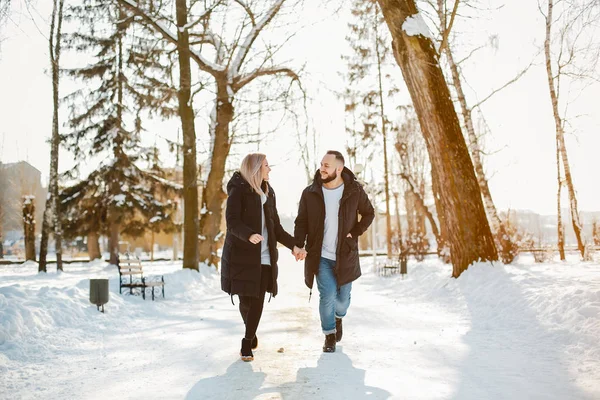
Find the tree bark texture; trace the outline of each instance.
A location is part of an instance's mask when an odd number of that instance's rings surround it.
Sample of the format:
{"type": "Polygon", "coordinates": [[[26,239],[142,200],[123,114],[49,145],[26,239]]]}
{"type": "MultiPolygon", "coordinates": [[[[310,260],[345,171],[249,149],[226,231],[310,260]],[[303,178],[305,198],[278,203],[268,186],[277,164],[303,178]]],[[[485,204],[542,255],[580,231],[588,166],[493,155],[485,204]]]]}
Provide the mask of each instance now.
{"type": "MultiPolygon", "coordinates": [[[[553,18],[553,12],[554,0],[548,0],[548,10],[546,18],[546,33],[544,47],[547,77],[556,131],[557,159],[559,178],[559,196],[558,200],[559,204],[558,215],[560,221],[561,216],[560,203],[560,185],[562,185],[560,178],[560,162],[562,162],[563,170],[568,193],[572,224],[581,256],[583,259],[585,256],[585,245],[582,236],[582,225],[579,217],[577,201],[568,159],[564,135],[563,121],[560,115],[559,106],[559,99],[557,91],[555,87],[555,81],[552,69],[552,58],[550,49],[551,39],[551,33],[553,18]]],[[[563,239],[563,250],[561,253],[561,260],[563,259],[564,247],[564,236],[563,239]]],[[[561,239],[559,230],[559,249],[561,239]]],[[[558,230],[562,229],[559,225],[558,230]]]]}
{"type": "Polygon", "coordinates": [[[457,277],[473,263],[479,261],[492,261],[498,258],[494,241],[485,212],[473,166],[450,95],[449,90],[438,62],[432,40],[421,35],[409,37],[403,29],[403,24],[408,17],[418,13],[414,0],[378,0],[393,39],[392,45],[396,60],[401,69],[415,107],[427,147],[432,167],[432,178],[437,197],[438,213],[447,233],[453,267],[453,277],[457,277]]]}
{"type": "Polygon", "coordinates": [[[24,196],[22,209],[23,213],[24,232],[25,252],[25,256],[26,260],[36,261],[35,240],[35,203],[34,205],[35,198],[32,196],[24,196]]]}
{"type": "Polygon", "coordinates": [[[217,250],[221,245],[224,235],[220,235],[223,205],[227,196],[223,189],[223,183],[226,162],[231,146],[229,128],[234,116],[234,108],[228,92],[228,84],[225,77],[217,80],[217,98],[213,145],[211,157],[211,169],[208,176],[203,197],[206,201],[207,212],[202,217],[201,221],[200,244],[199,249],[200,261],[212,266],[217,266],[219,261],[217,250]]]}
{"type": "MultiPolygon", "coordinates": [[[[183,268],[198,269],[198,198],[196,152],[196,137],[191,95],[191,68],[189,34],[188,29],[178,29],[177,33],[178,37],[177,47],[179,62],[180,87],[178,92],[179,112],[182,126],[183,138],[183,147],[184,223],[183,268]]],[[[187,25],[187,16],[188,12],[186,0],[176,0],[176,9],[177,27],[183,27],[187,25]]]]}

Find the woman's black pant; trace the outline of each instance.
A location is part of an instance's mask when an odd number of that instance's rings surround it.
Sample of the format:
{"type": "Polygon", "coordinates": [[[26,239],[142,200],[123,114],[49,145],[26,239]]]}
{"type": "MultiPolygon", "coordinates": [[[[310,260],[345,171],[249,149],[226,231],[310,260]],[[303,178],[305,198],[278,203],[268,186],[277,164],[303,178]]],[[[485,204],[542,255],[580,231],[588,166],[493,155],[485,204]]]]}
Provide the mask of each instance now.
{"type": "Polygon", "coordinates": [[[239,309],[246,327],[245,334],[245,338],[250,340],[254,338],[262,315],[265,293],[272,290],[272,269],[270,265],[262,265],[261,268],[260,291],[258,297],[248,296],[239,296],[239,309]]]}

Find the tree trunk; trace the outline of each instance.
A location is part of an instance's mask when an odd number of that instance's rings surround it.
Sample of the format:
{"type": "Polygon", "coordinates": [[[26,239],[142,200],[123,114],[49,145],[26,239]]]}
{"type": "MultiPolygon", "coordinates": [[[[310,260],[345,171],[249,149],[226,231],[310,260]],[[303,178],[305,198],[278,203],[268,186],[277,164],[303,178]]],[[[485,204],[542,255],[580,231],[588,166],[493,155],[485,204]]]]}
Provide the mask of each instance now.
{"type": "MultiPolygon", "coordinates": [[[[121,220],[120,213],[116,204],[112,204],[108,212],[109,228],[109,262],[113,265],[118,265],[119,259],[119,246],[120,224],[121,220]]],[[[125,78],[123,72],[123,63],[122,36],[118,38],[116,82],[117,88],[116,111],[117,109],[116,125],[114,128],[120,131],[123,125],[123,86],[125,83],[125,78]]],[[[115,141],[113,146],[113,156],[116,163],[120,162],[125,156],[123,152],[122,143],[119,141],[115,141]]],[[[115,196],[122,194],[120,182],[114,180],[108,183],[113,200],[115,196]]],[[[119,11],[119,19],[123,19],[125,14],[120,6],[119,11]]]]}
{"type": "Polygon", "coordinates": [[[59,130],[59,89],[60,55],[62,38],[61,30],[63,15],[63,8],[64,0],[59,0],[59,5],[57,27],[55,36],[54,55],[54,61],[52,65],[53,91],[53,119],[51,149],[50,186],[52,202],[53,232],[54,231],[56,257],[57,265],[57,270],[63,271],[62,254],[62,228],[60,218],[60,202],[58,184],[58,174],[59,152],[60,137],[59,130]]]}
{"type": "Polygon", "coordinates": [[[40,246],[39,260],[38,267],[38,272],[47,272],[47,257],[48,245],[51,228],[50,217],[51,219],[52,208],[51,204],[52,204],[51,194],[49,193],[46,203],[45,209],[43,215],[41,235],[40,246]]]}
{"type": "Polygon", "coordinates": [[[387,256],[390,260],[392,256],[392,240],[391,217],[389,182],[388,160],[387,145],[387,135],[386,118],[384,106],[383,89],[381,65],[382,65],[382,55],[380,51],[379,42],[378,26],[380,21],[378,8],[374,7],[376,12],[374,25],[375,35],[375,47],[377,59],[378,78],[379,100],[383,146],[384,176],[384,182],[386,214],[386,236],[387,256]]]}
{"type": "Polygon", "coordinates": [[[410,179],[407,175],[401,174],[402,179],[406,181],[409,187],[409,190],[412,195],[411,201],[419,210],[419,214],[426,217],[430,224],[432,232],[435,237],[439,249],[443,246],[443,241],[441,236],[436,222],[432,214],[429,209],[425,204],[423,198],[420,194],[416,192],[414,187],[410,179]]]}
{"type": "Polygon", "coordinates": [[[151,256],[151,261],[154,261],[154,249],[155,239],[155,235],[154,231],[151,231],[151,250],[150,248],[151,256]]]}
{"type": "Polygon", "coordinates": [[[557,160],[558,178],[557,201],[557,243],[561,262],[566,260],[564,245],[564,229],[562,220],[561,205],[561,196],[562,182],[561,180],[559,159],[560,159],[558,147],[557,148],[557,160]]]}
{"type": "Polygon", "coordinates": [[[120,228],[118,223],[113,219],[109,226],[109,241],[108,245],[109,247],[109,263],[113,265],[118,265],[119,245],[119,234],[120,228]]]}
{"type": "Polygon", "coordinates": [[[90,232],[87,236],[87,246],[89,258],[90,261],[101,258],[100,248],[99,243],[99,236],[97,232],[90,232]]]}
{"type": "MultiPolygon", "coordinates": [[[[559,176],[559,202],[558,217],[561,222],[560,209],[560,187],[562,183],[560,180],[560,161],[562,161],[563,168],[569,196],[569,203],[573,228],[582,258],[585,256],[585,247],[582,237],[582,225],[579,218],[577,202],[570,169],[564,137],[563,121],[560,115],[559,108],[559,100],[557,91],[555,87],[553,71],[552,70],[550,45],[551,43],[551,33],[553,17],[553,0],[548,0],[548,13],[546,17],[546,33],[544,45],[547,77],[555,124],[557,152],[557,161],[559,176]]],[[[563,260],[564,248],[564,241],[560,259],[563,260]]],[[[559,244],[561,240],[559,232],[559,244]]]]}
{"type": "Polygon", "coordinates": [[[36,261],[35,240],[35,203],[34,205],[35,197],[33,196],[24,196],[22,209],[23,213],[24,231],[25,252],[25,256],[26,260],[36,261]]]}
{"type": "Polygon", "coordinates": [[[49,40],[49,49],[52,79],[53,95],[53,113],[51,147],[50,177],[49,184],[49,195],[46,201],[42,227],[42,235],[40,244],[39,265],[38,271],[46,271],[46,261],[50,231],[53,230],[55,242],[55,247],[57,266],[57,270],[63,271],[62,258],[62,233],[59,215],[59,211],[60,202],[58,190],[58,164],[60,137],[59,132],[59,81],[61,41],[61,31],[63,15],[63,8],[64,0],[54,0],[51,24],[51,30],[49,40]]]}
{"type": "Polygon", "coordinates": [[[173,245],[172,261],[177,261],[178,259],[178,238],[179,232],[175,232],[173,235],[172,243],[173,245]]]}
{"type": "Polygon", "coordinates": [[[188,30],[180,28],[187,25],[187,16],[188,12],[186,0],[176,0],[176,8],[177,26],[180,27],[177,32],[177,46],[179,62],[179,73],[180,87],[178,92],[179,112],[182,126],[183,138],[183,150],[184,224],[183,268],[198,269],[198,199],[196,153],[196,139],[194,117],[191,94],[191,77],[190,54],[189,35],[188,30]]]}
{"type": "Polygon", "coordinates": [[[473,263],[477,261],[492,261],[498,258],[494,240],[486,217],[476,176],[444,76],[439,65],[432,40],[422,36],[408,36],[401,27],[409,15],[422,19],[413,0],[377,0],[392,34],[394,55],[401,69],[419,119],[422,132],[427,146],[432,168],[432,179],[439,192],[439,203],[438,215],[442,215],[441,221],[445,226],[448,237],[453,267],[453,277],[457,277],[473,263]]]}
{"type": "Polygon", "coordinates": [[[226,198],[226,194],[223,190],[223,183],[226,161],[230,148],[229,127],[234,115],[234,109],[227,88],[227,82],[220,78],[217,82],[216,115],[216,125],[214,129],[214,136],[211,160],[211,167],[203,196],[206,200],[207,212],[201,216],[200,246],[199,251],[200,261],[216,267],[219,261],[217,250],[223,239],[223,235],[219,236],[221,224],[223,203],[226,198]],[[221,240],[214,241],[218,236],[221,240]]]}
{"type": "Polygon", "coordinates": [[[410,243],[415,230],[415,213],[413,201],[414,199],[411,194],[411,190],[405,190],[404,197],[405,206],[407,218],[407,239],[410,243]]]}
{"type": "Polygon", "coordinates": [[[399,195],[398,193],[394,193],[395,205],[396,220],[397,228],[397,232],[398,242],[399,252],[402,253],[404,248],[403,237],[401,220],[399,202],[399,195]]]}
{"type": "Polygon", "coordinates": [[[464,93],[458,67],[454,61],[449,44],[444,49],[446,53],[450,67],[454,86],[457,92],[459,102],[461,106],[463,121],[467,131],[469,140],[469,148],[472,161],[474,165],[477,179],[482,196],[483,202],[488,218],[492,232],[496,239],[501,251],[513,248],[510,237],[507,233],[506,228],[503,222],[500,218],[492,198],[488,183],[483,167],[483,163],[480,156],[481,151],[476,133],[473,125],[472,116],[472,110],[468,107],[464,93]]]}
{"type": "Polygon", "coordinates": [[[578,249],[582,258],[585,258],[585,252],[586,250],[582,232],[583,228],[578,211],[578,206],[569,163],[567,153],[564,135],[564,131],[561,124],[561,128],[559,136],[560,153],[562,156],[562,163],[566,185],[569,197],[569,201],[572,225],[577,241],[578,249]]]}

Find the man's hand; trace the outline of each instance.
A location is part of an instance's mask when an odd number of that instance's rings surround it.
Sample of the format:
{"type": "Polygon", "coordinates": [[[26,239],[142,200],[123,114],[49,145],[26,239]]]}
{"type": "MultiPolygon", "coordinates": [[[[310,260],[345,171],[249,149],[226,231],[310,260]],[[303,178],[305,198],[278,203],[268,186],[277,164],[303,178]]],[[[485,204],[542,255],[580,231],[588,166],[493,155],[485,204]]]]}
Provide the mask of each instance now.
{"type": "Polygon", "coordinates": [[[352,237],[351,233],[348,233],[346,237],[352,238],[352,237]]]}
{"type": "Polygon", "coordinates": [[[303,260],[305,259],[307,254],[306,250],[299,248],[296,246],[294,246],[294,248],[292,252],[297,262],[298,261],[303,260]]]}
{"type": "Polygon", "coordinates": [[[248,239],[251,243],[256,244],[257,244],[264,240],[264,239],[261,235],[257,234],[252,234],[254,235],[251,235],[249,239],[248,239]]]}

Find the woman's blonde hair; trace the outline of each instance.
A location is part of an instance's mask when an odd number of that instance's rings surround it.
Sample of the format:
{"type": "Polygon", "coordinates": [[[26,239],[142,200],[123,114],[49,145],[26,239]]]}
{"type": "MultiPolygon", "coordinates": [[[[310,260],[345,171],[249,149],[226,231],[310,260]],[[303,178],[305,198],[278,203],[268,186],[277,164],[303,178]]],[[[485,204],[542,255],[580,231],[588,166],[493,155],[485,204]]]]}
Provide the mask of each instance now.
{"type": "Polygon", "coordinates": [[[265,189],[267,190],[263,191],[261,186],[263,181],[262,176],[261,169],[263,161],[266,159],[266,155],[259,153],[250,153],[242,161],[240,169],[240,173],[244,179],[248,182],[255,192],[259,194],[268,194],[268,184],[265,189]]]}

